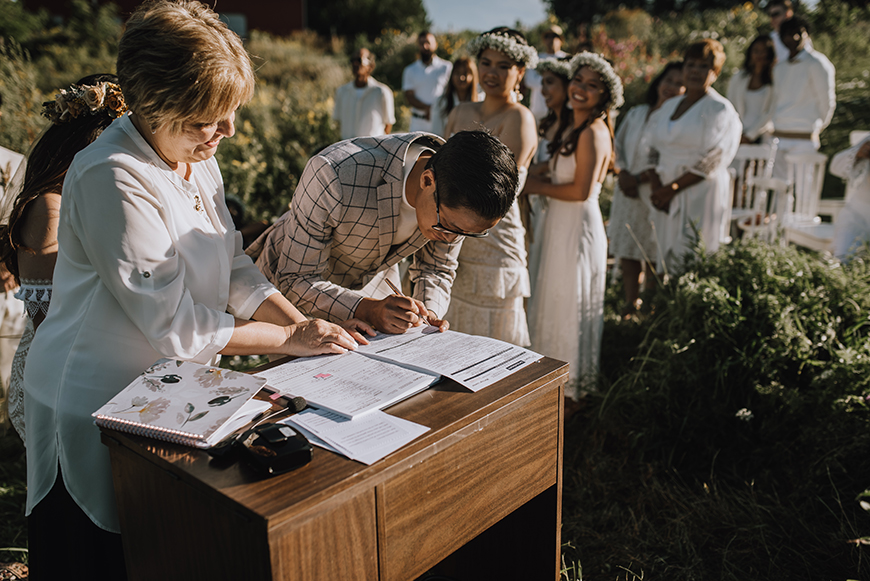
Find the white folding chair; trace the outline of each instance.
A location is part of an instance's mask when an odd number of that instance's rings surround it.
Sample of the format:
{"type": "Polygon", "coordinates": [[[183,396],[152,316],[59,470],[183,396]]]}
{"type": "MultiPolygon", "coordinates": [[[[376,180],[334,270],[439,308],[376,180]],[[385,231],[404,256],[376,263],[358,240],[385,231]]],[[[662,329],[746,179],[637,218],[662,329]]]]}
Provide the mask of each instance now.
{"type": "Polygon", "coordinates": [[[731,166],[733,182],[732,187],[732,198],[731,221],[735,223],[752,214],[755,203],[754,198],[755,194],[754,189],[750,184],[752,179],[757,177],[770,178],[772,174],[778,139],[769,144],[743,144],[739,146],[737,153],[731,166]]]}
{"type": "Polygon", "coordinates": [[[750,213],[736,222],[737,228],[743,232],[743,236],[747,238],[757,238],[766,242],[771,243],[778,238],[782,215],[790,200],[790,187],[785,181],[775,178],[750,176],[747,180],[747,184],[754,192],[754,203],[750,213]]]}
{"type": "Polygon", "coordinates": [[[833,233],[833,222],[822,222],[819,214],[820,200],[824,179],[827,156],[816,152],[787,154],[785,158],[788,165],[788,173],[794,202],[788,204],[787,212],[783,217],[783,242],[821,251],[829,249],[833,233]]]}

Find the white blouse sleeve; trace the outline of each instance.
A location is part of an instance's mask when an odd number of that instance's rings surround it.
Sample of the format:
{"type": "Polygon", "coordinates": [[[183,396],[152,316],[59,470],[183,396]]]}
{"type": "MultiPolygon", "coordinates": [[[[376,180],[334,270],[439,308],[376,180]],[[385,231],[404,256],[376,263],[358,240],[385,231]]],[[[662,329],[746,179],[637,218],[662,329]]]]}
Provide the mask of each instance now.
{"type": "Polygon", "coordinates": [[[245,252],[243,246],[243,240],[240,232],[234,231],[235,249],[231,273],[227,311],[239,319],[248,320],[252,318],[254,313],[267,297],[280,292],[268,280],[245,252]]]}
{"type": "Polygon", "coordinates": [[[700,158],[687,170],[705,179],[721,168],[726,167],[730,164],[736,154],[742,132],[742,125],[736,112],[730,104],[717,101],[705,104],[702,127],[702,145],[699,151],[700,158]]]}
{"type": "Polygon", "coordinates": [[[631,165],[631,161],[628,155],[629,149],[637,144],[628,143],[628,136],[634,123],[638,122],[642,122],[648,107],[644,105],[640,105],[632,108],[626,115],[624,119],[618,128],[614,136],[615,164],[616,168],[621,171],[627,171],[631,165]]]}
{"type": "Polygon", "coordinates": [[[234,316],[195,302],[184,282],[186,262],[179,257],[168,227],[179,228],[157,197],[148,190],[157,188],[145,170],[107,160],[80,169],[75,175],[68,175],[65,182],[63,204],[68,207],[61,217],[72,230],[79,244],[71,244],[61,250],[69,255],[70,261],[92,269],[132,322],[156,350],[166,356],[192,360],[215,355],[228,343],[234,328],[234,316]]]}

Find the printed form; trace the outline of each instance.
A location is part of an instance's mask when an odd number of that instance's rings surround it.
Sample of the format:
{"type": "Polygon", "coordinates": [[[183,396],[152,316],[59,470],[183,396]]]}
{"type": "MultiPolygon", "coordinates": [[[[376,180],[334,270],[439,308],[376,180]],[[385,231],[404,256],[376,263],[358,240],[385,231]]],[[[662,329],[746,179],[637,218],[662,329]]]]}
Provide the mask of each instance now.
{"type": "Polygon", "coordinates": [[[434,327],[422,326],[411,329],[400,335],[379,334],[373,338],[369,338],[370,345],[360,345],[356,352],[407,366],[430,371],[449,377],[470,390],[476,392],[508,376],[514,372],[542,358],[542,356],[527,349],[501,341],[481,336],[465,334],[453,331],[440,332],[434,327]]]}
{"type": "Polygon", "coordinates": [[[266,379],[269,386],[283,393],[303,397],[312,404],[351,418],[355,418],[378,409],[384,408],[423,390],[439,379],[438,374],[392,365],[386,365],[381,361],[360,355],[356,351],[340,355],[324,355],[297,359],[265,371],[258,372],[257,376],[266,379]]]}

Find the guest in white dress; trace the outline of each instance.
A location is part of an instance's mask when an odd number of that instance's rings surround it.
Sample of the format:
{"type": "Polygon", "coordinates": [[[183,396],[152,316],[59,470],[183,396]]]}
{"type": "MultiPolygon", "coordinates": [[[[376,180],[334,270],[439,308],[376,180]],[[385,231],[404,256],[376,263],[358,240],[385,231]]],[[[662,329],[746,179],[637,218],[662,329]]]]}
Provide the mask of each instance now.
{"type": "Polygon", "coordinates": [[[44,107],[45,115],[53,121],[33,147],[28,158],[20,191],[12,192],[11,211],[0,233],[0,255],[5,267],[21,285],[16,296],[23,302],[27,316],[24,331],[12,363],[8,409],[11,422],[19,436],[26,442],[25,429],[23,381],[26,357],[35,332],[47,313],[52,293],[52,278],[58,251],[57,230],[63,180],[74,156],[93,141],[118,117],[127,110],[115,75],[98,74],[85,77],[59,93],[59,100],[74,100],[74,96],[91,92],[102,93],[103,97],[84,113],[74,116],[68,113],[63,120],[57,114],[56,101],[48,101],[44,107]]]}
{"type": "Polygon", "coordinates": [[[445,134],[446,125],[449,115],[456,106],[465,102],[477,102],[483,99],[478,90],[479,83],[478,71],[474,60],[468,57],[460,57],[453,62],[450,80],[443,95],[439,98],[431,110],[432,132],[446,139],[449,135],[445,134]]]}
{"type": "MultiPolygon", "coordinates": [[[[570,77],[570,63],[571,55],[562,58],[540,60],[536,70],[540,77],[540,90],[547,112],[539,124],[539,142],[534,164],[530,167],[529,174],[544,176],[550,175],[549,160],[562,146],[561,140],[566,131],[573,123],[573,116],[569,103],[567,91],[570,77]]],[[[527,231],[527,241],[529,249],[529,267],[532,293],[533,295],[542,246],[540,242],[542,234],[548,201],[547,197],[531,193],[526,190],[530,215],[526,221],[531,226],[527,231]]]]}
{"type": "Polygon", "coordinates": [[[613,167],[613,135],[608,111],[623,104],[622,82],[604,58],[594,53],[582,52],[571,60],[572,78],[567,90],[573,111],[573,122],[562,142],[562,148],[552,157],[550,179],[529,176],[526,189],[549,197],[549,205],[541,238],[542,250],[535,289],[528,308],[533,351],[569,362],[570,380],[565,393],[573,401],[579,399],[584,391],[595,390],[603,325],[606,276],[607,240],[598,200],[604,178],[613,167]]]}
{"type": "Polygon", "coordinates": [[[740,117],[743,127],[741,143],[745,144],[766,143],[770,138],[773,131],[772,117],[774,101],[774,89],[772,83],[772,73],[776,57],[773,42],[769,35],[760,35],[746,49],[744,67],[732,77],[728,85],[727,96],[740,117]]]}
{"type": "Polygon", "coordinates": [[[731,201],[731,180],[728,168],[736,153],[742,133],[742,126],[733,105],[711,87],[725,62],[724,50],[718,41],[706,39],[689,46],[684,55],[684,81],[686,92],[684,96],[667,101],[658,112],[650,134],[651,156],[654,166],[643,175],[651,183],[651,200],[659,253],[659,266],[671,270],[694,245],[697,232],[707,252],[715,252],[728,234],[728,211],[731,201]]]}
{"type": "Polygon", "coordinates": [[[830,170],[832,174],[845,179],[847,183],[845,205],[839,214],[834,226],[833,252],[840,260],[844,260],[861,245],[870,241],[870,136],[860,143],[836,154],[831,161],[830,170]]]}
{"type": "MultiPolygon", "coordinates": [[[[521,221],[519,206],[516,201],[506,216],[492,229],[487,238],[468,238],[463,241],[456,277],[452,288],[451,303],[445,318],[451,322],[451,328],[462,332],[492,337],[523,346],[529,345],[528,327],[523,302],[530,292],[525,243],[525,230],[521,221]]],[[[500,26],[477,37],[469,43],[469,52],[477,57],[481,86],[485,94],[484,101],[462,103],[451,112],[446,129],[447,136],[462,130],[486,128],[512,151],[520,173],[519,192],[538,145],[534,117],[526,107],[516,102],[514,95],[518,89],[527,68],[535,68],[538,58],[535,49],[530,47],[522,33],[500,26]]]]}
{"type": "Polygon", "coordinates": [[[618,182],[614,193],[608,230],[610,254],[619,260],[623,281],[626,303],[622,313],[625,317],[634,311],[639,294],[642,264],[646,264],[644,282],[646,289],[654,288],[656,280],[653,272],[657,251],[650,215],[649,202],[650,189],[647,183],[640,183],[639,174],[648,167],[649,151],[649,129],[654,122],[654,114],[669,99],[684,94],[681,61],[674,61],[667,64],[649,86],[646,97],[646,103],[634,107],[625,114],[615,134],[615,165],[618,171],[618,182]]]}
{"type": "MultiPolygon", "coordinates": [[[[357,346],[352,335],[341,327],[324,321],[308,321],[270,284],[244,252],[224,201],[224,189],[214,154],[222,139],[233,137],[235,110],[254,95],[254,69],[240,39],[207,7],[199,2],[161,0],[142,4],[131,17],[118,47],[117,74],[131,113],[117,118],[98,138],[75,157],[66,174],[58,223],[58,248],[51,306],[30,347],[24,378],[27,449],[27,499],[29,562],[32,579],[63,579],[93,571],[105,579],[125,579],[125,569],[109,454],[90,415],[157,359],[165,357],[214,364],[218,355],[342,353],[357,346]]],[[[57,102],[59,117],[89,113],[89,101],[102,98],[97,90],[57,102]]],[[[366,324],[351,327],[368,332],[366,324]]]]}

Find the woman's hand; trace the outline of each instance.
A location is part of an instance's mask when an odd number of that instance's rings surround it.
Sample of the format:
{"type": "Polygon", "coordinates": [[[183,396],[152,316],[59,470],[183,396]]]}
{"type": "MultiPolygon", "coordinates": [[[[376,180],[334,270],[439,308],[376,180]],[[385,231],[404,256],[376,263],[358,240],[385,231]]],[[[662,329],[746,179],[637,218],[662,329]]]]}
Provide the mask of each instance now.
{"type": "Polygon", "coordinates": [[[340,326],[320,319],[313,319],[284,327],[287,337],[284,345],[286,354],[297,356],[307,356],[333,353],[337,354],[344,353],[350,350],[355,350],[358,346],[356,340],[344,329],[340,326]]]}
{"type": "Polygon", "coordinates": [[[523,191],[524,194],[534,193],[541,194],[542,185],[551,184],[549,177],[544,175],[529,175],[526,180],[523,191]]]}
{"type": "Polygon", "coordinates": [[[651,195],[651,202],[656,209],[663,212],[668,212],[670,207],[671,200],[675,197],[678,191],[669,186],[661,186],[655,189],[654,189],[651,195]]]}
{"type": "Polygon", "coordinates": [[[630,173],[626,171],[621,171],[618,175],[618,184],[623,194],[629,198],[638,198],[638,179],[630,173]]]}
{"type": "Polygon", "coordinates": [[[365,345],[370,344],[365,335],[373,337],[376,335],[375,329],[365,322],[359,319],[352,318],[340,323],[340,326],[350,333],[350,334],[357,342],[365,345]]]}
{"type": "Polygon", "coordinates": [[[867,141],[859,148],[856,154],[856,159],[870,159],[870,141],[867,141]]]}
{"type": "Polygon", "coordinates": [[[528,176],[545,176],[549,171],[549,162],[538,162],[530,165],[528,172],[528,176]]]}

